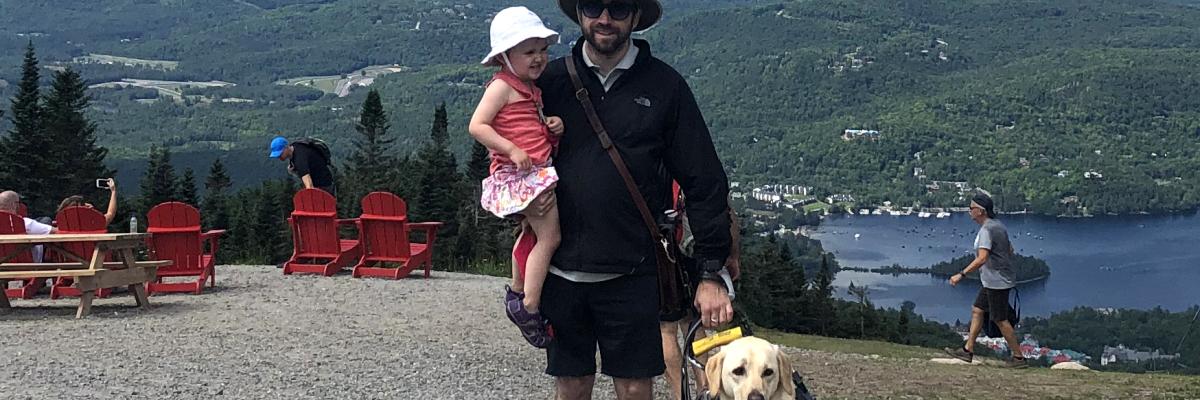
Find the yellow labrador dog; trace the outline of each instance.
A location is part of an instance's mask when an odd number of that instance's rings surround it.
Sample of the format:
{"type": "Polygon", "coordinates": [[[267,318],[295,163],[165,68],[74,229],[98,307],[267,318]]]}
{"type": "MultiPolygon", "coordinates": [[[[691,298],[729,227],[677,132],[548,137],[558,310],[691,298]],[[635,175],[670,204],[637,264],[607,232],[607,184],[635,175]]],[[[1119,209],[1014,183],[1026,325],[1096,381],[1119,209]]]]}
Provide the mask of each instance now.
{"type": "Polygon", "coordinates": [[[745,337],[729,343],[707,361],[705,371],[710,394],[714,399],[729,400],[791,400],[795,398],[795,385],[791,379],[792,367],[785,354],[776,346],[765,340],[754,337],[745,337]]]}

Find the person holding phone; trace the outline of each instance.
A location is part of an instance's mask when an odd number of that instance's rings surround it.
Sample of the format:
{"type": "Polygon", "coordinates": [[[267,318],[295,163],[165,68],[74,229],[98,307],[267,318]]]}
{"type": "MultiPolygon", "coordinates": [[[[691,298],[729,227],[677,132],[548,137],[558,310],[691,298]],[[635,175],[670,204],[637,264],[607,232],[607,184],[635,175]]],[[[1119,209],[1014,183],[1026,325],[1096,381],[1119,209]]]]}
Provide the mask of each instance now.
{"type": "MultiPolygon", "coordinates": [[[[97,188],[106,189],[110,192],[107,210],[104,215],[106,223],[111,224],[117,214],[117,187],[114,178],[96,179],[96,184],[97,188]]],[[[68,207],[81,206],[91,208],[95,208],[91,203],[87,203],[82,195],[74,195],[68,197],[62,201],[56,211],[56,215],[68,207]]]]}

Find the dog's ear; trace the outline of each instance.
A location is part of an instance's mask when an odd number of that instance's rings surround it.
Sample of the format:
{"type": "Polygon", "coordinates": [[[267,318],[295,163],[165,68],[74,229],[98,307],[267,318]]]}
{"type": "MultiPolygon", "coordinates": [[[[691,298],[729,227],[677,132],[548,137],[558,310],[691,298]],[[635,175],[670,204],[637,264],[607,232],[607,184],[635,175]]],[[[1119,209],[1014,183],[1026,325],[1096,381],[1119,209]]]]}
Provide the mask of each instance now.
{"type": "Polygon", "coordinates": [[[722,378],[722,367],[725,354],[723,351],[709,357],[705,367],[705,372],[707,380],[707,384],[709,393],[714,396],[722,392],[721,384],[722,378]]]}
{"type": "Polygon", "coordinates": [[[778,390],[786,394],[786,398],[789,399],[795,398],[795,385],[792,379],[793,370],[790,362],[787,356],[778,346],[776,349],[777,359],[778,388],[778,390]]]}

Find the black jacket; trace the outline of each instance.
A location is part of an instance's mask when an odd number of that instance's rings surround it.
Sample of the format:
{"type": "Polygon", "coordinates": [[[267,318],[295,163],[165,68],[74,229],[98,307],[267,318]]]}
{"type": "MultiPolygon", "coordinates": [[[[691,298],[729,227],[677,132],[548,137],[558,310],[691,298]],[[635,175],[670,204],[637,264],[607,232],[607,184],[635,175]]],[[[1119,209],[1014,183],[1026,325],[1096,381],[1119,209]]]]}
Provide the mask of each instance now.
{"type": "MultiPolygon", "coordinates": [[[[572,51],[580,76],[605,127],[619,151],[653,214],[658,218],[671,204],[671,179],[678,181],[688,200],[686,209],[696,241],[696,259],[724,261],[729,252],[728,181],[703,118],[687,83],[673,68],[652,56],[647,41],[634,40],[639,52],[633,67],[621,75],[607,94],[597,78],[583,62],[581,54],[584,39],[580,38],[572,51]]],[[[618,172],[602,147],[577,99],[563,58],[551,62],[537,83],[543,92],[546,115],[562,117],[566,128],[554,164],[561,179],[556,192],[561,223],[562,241],[552,260],[553,265],[562,270],[602,273],[654,273],[656,262],[653,243],[643,221],[618,172]]]]}
{"type": "Polygon", "coordinates": [[[295,142],[291,144],[293,152],[289,162],[291,172],[297,177],[302,179],[306,175],[310,175],[314,186],[318,188],[333,188],[333,176],[329,168],[328,162],[321,154],[318,150],[309,145],[304,143],[295,142]]]}

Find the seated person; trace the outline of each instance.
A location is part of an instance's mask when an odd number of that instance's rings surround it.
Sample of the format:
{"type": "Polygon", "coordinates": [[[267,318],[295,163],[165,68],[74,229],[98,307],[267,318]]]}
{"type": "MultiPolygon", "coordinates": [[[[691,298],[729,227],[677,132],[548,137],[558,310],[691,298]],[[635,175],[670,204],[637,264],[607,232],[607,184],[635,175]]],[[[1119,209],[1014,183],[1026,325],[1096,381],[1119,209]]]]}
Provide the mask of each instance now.
{"type": "MultiPolygon", "coordinates": [[[[14,214],[18,214],[18,209],[20,201],[20,197],[16,192],[10,191],[5,191],[0,194],[0,212],[6,212],[14,214]]],[[[24,216],[24,221],[26,233],[32,235],[44,235],[56,233],[57,229],[24,216]]],[[[34,262],[42,263],[42,246],[34,246],[33,253],[34,262]]]]}
{"type": "MultiPolygon", "coordinates": [[[[114,179],[110,178],[107,181],[107,185],[106,189],[110,191],[110,194],[107,209],[104,215],[107,224],[111,224],[117,214],[117,189],[114,179]]],[[[63,200],[57,210],[56,215],[62,212],[65,208],[80,206],[96,209],[91,203],[87,203],[82,195],[73,195],[63,200]]]]}

